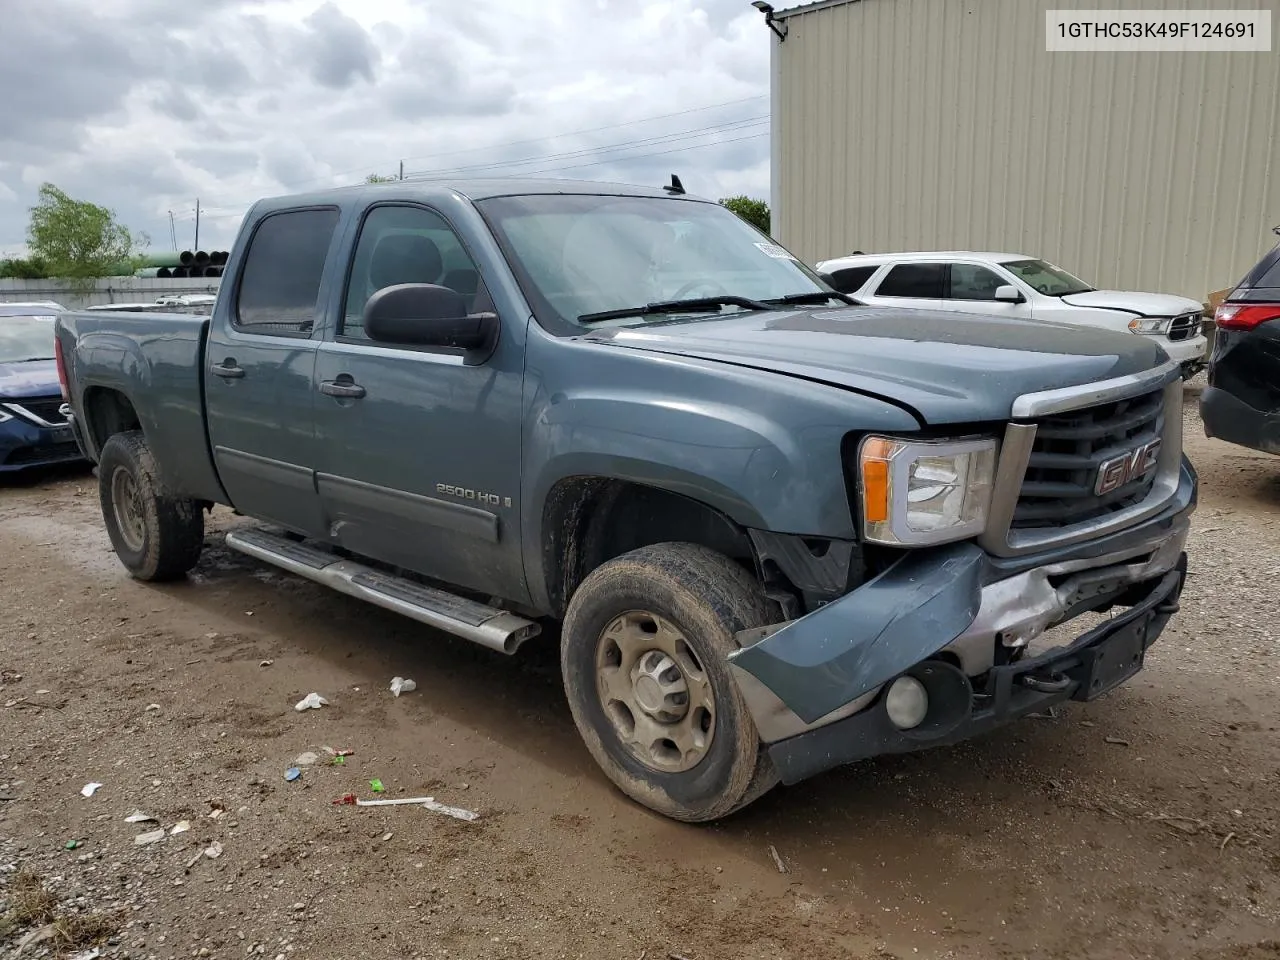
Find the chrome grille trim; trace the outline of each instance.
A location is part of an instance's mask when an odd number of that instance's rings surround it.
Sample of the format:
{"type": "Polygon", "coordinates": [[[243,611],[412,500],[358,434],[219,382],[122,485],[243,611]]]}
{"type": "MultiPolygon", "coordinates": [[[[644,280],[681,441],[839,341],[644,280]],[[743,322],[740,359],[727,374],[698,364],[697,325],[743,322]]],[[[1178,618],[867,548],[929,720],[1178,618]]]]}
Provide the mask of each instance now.
{"type": "Polygon", "coordinates": [[[1036,411],[1017,415],[1024,417],[1064,412],[1139,395],[1164,386],[1164,413],[1160,456],[1150,491],[1143,500],[1123,510],[1100,517],[1060,527],[1011,529],[1012,523],[1035,440],[1036,424],[1008,423],[999,455],[987,528],[977,541],[986,552],[1003,557],[1019,556],[1075,544],[1123,530],[1157,514],[1178,490],[1182,458],[1182,383],[1179,363],[1171,362],[1146,373],[1080,387],[1028,395],[1015,400],[1014,411],[1036,411]],[[1066,396],[1073,391],[1078,400],[1072,405],[1066,396]]]}
{"type": "MultiPolygon", "coordinates": [[[[67,425],[68,421],[64,419],[60,421],[52,421],[45,419],[22,404],[15,402],[5,402],[0,405],[19,417],[35,425],[48,429],[56,429],[67,425]]],[[[62,402],[59,397],[58,404],[62,402]]]]}
{"type": "Polygon", "coordinates": [[[1014,419],[1026,419],[1074,410],[1131,397],[1157,389],[1180,376],[1180,364],[1176,361],[1168,361],[1160,366],[1144,372],[1083,385],[1025,394],[1014,399],[1011,412],[1014,419]]]}

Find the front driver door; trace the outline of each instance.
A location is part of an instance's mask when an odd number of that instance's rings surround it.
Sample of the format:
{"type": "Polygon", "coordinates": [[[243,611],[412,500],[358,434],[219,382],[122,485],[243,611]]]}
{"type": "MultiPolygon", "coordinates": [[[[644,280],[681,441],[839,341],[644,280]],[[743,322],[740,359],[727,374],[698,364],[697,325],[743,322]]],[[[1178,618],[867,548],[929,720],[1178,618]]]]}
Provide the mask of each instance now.
{"type": "Polygon", "coordinates": [[[327,259],[336,255],[334,239],[341,212],[332,206],[275,212],[257,222],[243,258],[228,280],[235,285],[218,302],[203,363],[209,436],[220,480],[233,505],[243,513],[312,536],[323,536],[326,528],[314,482],[315,446],[312,377],[319,339],[316,328],[327,259]]]}
{"type": "Polygon", "coordinates": [[[445,218],[426,206],[391,204],[372,207],[364,217],[349,273],[344,308],[335,334],[321,345],[315,370],[317,438],[321,452],[316,484],[335,540],[350,550],[457,585],[518,601],[525,593],[522,559],[518,544],[524,325],[506,316],[495,352],[483,364],[467,365],[455,353],[376,343],[365,336],[361,322],[365,301],[380,288],[402,283],[437,283],[462,292],[472,313],[494,309],[473,258],[445,218]]]}
{"type": "Polygon", "coordinates": [[[1000,286],[1012,285],[1010,280],[1000,275],[985,265],[965,262],[954,262],[948,265],[948,275],[942,309],[1008,318],[1032,319],[1032,306],[1025,301],[1018,303],[995,300],[995,292],[1000,286]]]}

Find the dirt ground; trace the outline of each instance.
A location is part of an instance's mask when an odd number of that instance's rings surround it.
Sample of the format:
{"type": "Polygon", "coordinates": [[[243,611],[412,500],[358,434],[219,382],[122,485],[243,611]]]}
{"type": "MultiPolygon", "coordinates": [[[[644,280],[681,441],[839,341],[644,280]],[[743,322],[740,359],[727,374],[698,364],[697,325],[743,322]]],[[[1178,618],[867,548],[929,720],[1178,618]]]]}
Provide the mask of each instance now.
{"type": "Polygon", "coordinates": [[[227,552],[216,530],[191,582],[159,589],[130,581],[111,552],[98,515],[96,481],[83,469],[0,487],[0,956],[42,931],[23,957],[76,956],[95,941],[106,958],[668,958],[1165,958],[1280,959],[1280,461],[1205,439],[1188,390],[1187,445],[1204,484],[1190,544],[1192,572],[1180,612],[1136,679],[1101,701],[1022,722],[968,745],[856,765],[774,793],[736,817],[707,828],[670,823],[622,799],[592,764],[571,723],[551,643],[507,659],[227,552]],[[362,808],[332,803],[350,791],[369,799],[377,777],[390,797],[427,795],[481,813],[475,824],[414,807],[362,808]],[[190,830],[139,846],[134,836],[186,820],[190,830]],[[305,750],[322,758],[290,783],[285,772],[305,750]],[[418,690],[395,699],[387,689],[393,675],[415,678],[418,690]],[[300,714],[293,704],[317,690],[330,705],[300,714]],[[323,747],[354,752],[332,765],[323,747]],[[126,823],[140,809],[159,824],[126,823]],[[220,857],[199,855],[217,841],[220,857]]]}

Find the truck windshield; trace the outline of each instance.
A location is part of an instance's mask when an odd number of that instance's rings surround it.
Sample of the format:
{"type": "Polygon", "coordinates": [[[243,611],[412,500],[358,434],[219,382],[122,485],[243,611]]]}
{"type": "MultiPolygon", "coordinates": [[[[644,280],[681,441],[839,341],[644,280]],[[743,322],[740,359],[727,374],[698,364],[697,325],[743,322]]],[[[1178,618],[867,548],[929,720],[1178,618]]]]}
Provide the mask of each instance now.
{"type": "Polygon", "coordinates": [[[54,316],[0,316],[0,363],[12,363],[28,361],[54,359],[54,316]]]}
{"type": "Polygon", "coordinates": [[[1094,288],[1069,273],[1045,261],[1039,259],[1004,262],[1002,265],[1041,294],[1057,297],[1094,291],[1094,288]]]}
{"type": "Polygon", "coordinates": [[[733,301],[769,302],[795,297],[840,300],[811,270],[724,207],[708,202],[648,197],[597,195],[533,195],[487,199],[477,204],[497,236],[540,320],[555,333],[580,334],[585,326],[578,321],[585,316],[592,327],[668,322],[751,309],[733,301]],[[645,305],[694,300],[688,310],[644,311],[645,305]],[[616,312],[626,316],[600,318],[616,312]]]}

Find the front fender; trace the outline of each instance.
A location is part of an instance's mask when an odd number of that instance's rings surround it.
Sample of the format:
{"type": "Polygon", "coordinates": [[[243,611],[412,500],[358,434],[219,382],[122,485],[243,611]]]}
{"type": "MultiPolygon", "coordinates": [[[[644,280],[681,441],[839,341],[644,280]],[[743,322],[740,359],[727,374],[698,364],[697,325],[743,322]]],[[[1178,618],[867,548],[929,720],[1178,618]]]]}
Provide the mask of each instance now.
{"type": "Polygon", "coordinates": [[[535,325],[530,328],[525,379],[521,522],[528,582],[535,596],[546,582],[541,546],[550,536],[544,528],[544,506],[558,483],[572,477],[622,480],[668,491],[710,506],[743,528],[847,540],[856,536],[842,458],[842,444],[849,433],[873,430],[903,432],[919,429],[919,423],[903,409],[854,392],[785,375],[764,373],[710,360],[672,356],[547,335],[535,325]]]}
{"type": "Polygon", "coordinates": [[[811,723],[874,689],[948,645],[972,623],[980,606],[985,553],[973,544],[966,543],[906,555],[879,576],[850,593],[793,622],[760,641],[730,655],[731,664],[755,677],[806,723],[811,723]]]}

